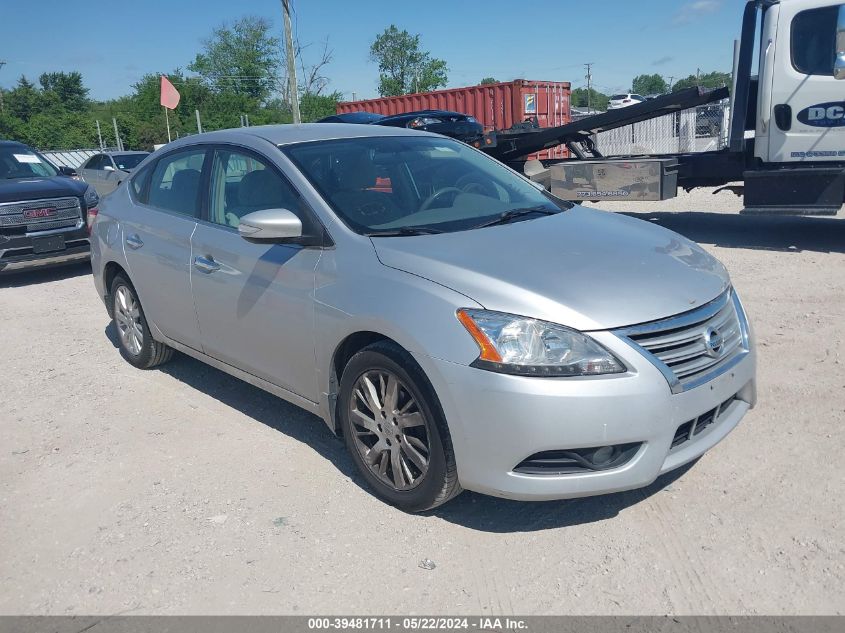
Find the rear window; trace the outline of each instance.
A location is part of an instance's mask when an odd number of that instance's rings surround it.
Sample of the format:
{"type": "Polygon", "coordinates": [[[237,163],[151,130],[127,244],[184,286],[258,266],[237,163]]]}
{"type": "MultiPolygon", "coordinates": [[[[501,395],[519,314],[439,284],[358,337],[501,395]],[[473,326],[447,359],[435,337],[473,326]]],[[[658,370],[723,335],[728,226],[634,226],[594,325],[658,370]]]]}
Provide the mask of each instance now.
{"type": "Polygon", "coordinates": [[[628,98],[628,94],[624,94],[622,95],[613,95],[609,98],[612,100],[623,100],[628,98]]]}
{"type": "Polygon", "coordinates": [[[791,35],[792,62],[795,69],[806,75],[815,75],[832,76],[836,54],[836,29],[839,11],[844,5],[836,5],[827,7],[812,9],[798,13],[792,21],[791,35]]]}

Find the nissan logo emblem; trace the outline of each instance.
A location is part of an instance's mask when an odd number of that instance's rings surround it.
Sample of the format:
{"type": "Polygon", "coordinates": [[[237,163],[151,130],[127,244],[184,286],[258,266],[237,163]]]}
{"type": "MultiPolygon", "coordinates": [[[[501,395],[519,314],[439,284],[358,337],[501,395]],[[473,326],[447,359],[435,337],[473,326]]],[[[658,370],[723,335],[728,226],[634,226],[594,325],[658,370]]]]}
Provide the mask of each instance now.
{"type": "Polygon", "coordinates": [[[721,334],[715,328],[709,327],[705,333],[704,338],[708,354],[715,357],[718,356],[722,348],[724,342],[721,334]]]}

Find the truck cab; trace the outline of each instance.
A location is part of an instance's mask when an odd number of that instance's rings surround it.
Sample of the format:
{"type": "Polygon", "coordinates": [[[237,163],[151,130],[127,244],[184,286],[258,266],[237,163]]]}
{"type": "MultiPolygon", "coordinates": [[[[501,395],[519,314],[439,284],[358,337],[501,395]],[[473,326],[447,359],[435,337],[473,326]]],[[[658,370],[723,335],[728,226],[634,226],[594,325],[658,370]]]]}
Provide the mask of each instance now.
{"type": "Polygon", "coordinates": [[[755,157],[766,163],[836,162],[845,161],[845,82],[839,81],[845,78],[845,0],[784,0],[765,7],[761,32],[759,64],[759,96],[757,105],[755,157]]]}

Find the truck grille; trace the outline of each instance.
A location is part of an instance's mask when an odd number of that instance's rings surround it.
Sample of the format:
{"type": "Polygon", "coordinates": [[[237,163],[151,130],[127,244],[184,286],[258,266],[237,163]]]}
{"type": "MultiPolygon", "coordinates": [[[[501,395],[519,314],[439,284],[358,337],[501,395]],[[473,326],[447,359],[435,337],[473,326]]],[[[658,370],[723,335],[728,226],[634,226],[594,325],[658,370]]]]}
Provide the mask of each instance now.
{"type": "Polygon", "coordinates": [[[655,364],[667,378],[674,393],[690,389],[710,380],[736,363],[742,355],[748,352],[747,324],[734,292],[730,289],[715,300],[695,310],[670,318],[618,330],[617,334],[630,342],[655,364]]]}
{"type": "Polygon", "coordinates": [[[42,231],[77,226],[82,220],[82,212],[80,200],[74,197],[57,198],[33,200],[0,204],[0,231],[7,233],[17,233],[42,231]]]}

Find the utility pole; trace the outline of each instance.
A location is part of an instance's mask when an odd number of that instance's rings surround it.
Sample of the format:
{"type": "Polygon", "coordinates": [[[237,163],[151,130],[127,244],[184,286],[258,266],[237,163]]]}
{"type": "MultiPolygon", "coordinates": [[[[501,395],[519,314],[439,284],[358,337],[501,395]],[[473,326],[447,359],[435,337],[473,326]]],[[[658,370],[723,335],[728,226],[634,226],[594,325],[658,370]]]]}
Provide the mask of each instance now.
{"type": "Polygon", "coordinates": [[[203,131],[201,122],[200,113],[198,109],[195,109],[196,121],[197,125],[198,133],[202,134],[203,131]]]}
{"type": "MultiPolygon", "coordinates": [[[[1,86],[0,89],[0,113],[4,112],[3,90],[1,86]]],[[[5,60],[0,60],[0,71],[5,66],[6,62],[5,60]]]]}
{"type": "Polygon", "coordinates": [[[284,16],[284,24],[288,73],[290,85],[289,91],[293,117],[293,123],[297,124],[301,123],[301,119],[299,107],[294,48],[291,29],[290,8],[290,0],[282,0],[282,4],[284,16]]]}
{"type": "Polygon", "coordinates": [[[591,108],[591,101],[592,81],[591,66],[595,63],[585,63],[584,65],[587,71],[586,77],[587,85],[587,109],[589,114],[591,108]]]}
{"type": "Polygon", "coordinates": [[[671,92],[673,83],[674,76],[669,76],[668,87],[668,92],[671,92]]]}
{"type": "Polygon", "coordinates": [[[104,149],[100,124],[99,120],[95,120],[96,124],[97,131],[100,151],[104,149]]]}
{"type": "Polygon", "coordinates": [[[121,140],[119,136],[118,126],[115,117],[112,117],[116,141],[117,151],[123,151],[123,148],[121,140]]]}

